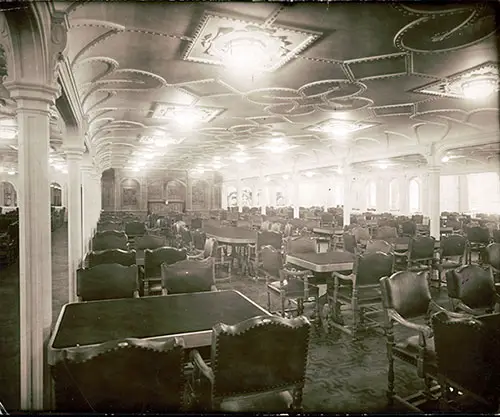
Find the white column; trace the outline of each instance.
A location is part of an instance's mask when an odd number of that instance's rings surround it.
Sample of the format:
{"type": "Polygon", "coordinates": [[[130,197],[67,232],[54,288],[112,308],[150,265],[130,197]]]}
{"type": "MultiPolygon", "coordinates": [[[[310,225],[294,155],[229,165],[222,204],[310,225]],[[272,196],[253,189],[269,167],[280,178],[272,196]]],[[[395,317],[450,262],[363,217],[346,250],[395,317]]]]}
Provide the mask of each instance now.
{"type": "Polygon", "coordinates": [[[228,208],[227,188],[227,186],[224,182],[221,187],[221,209],[227,210],[228,208]]]}
{"type": "Polygon", "coordinates": [[[266,187],[266,183],[264,175],[263,176],[262,171],[259,178],[259,184],[258,186],[260,190],[260,197],[259,201],[261,214],[264,215],[266,214],[267,196],[266,187]]]}
{"type": "Polygon", "coordinates": [[[192,210],[192,180],[188,173],[186,188],[186,201],[185,208],[186,212],[192,210]]]}
{"type": "Polygon", "coordinates": [[[76,271],[82,256],[82,210],[81,187],[81,162],[84,149],[76,147],[70,148],[65,149],[68,168],[68,247],[69,301],[72,302],[76,301],[76,271]]]}
{"type": "Polygon", "coordinates": [[[18,143],[18,159],[19,175],[18,188],[19,226],[19,280],[20,302],[20,410],[42,410],[44,406],[44,377],[48,374],[44,372],[45,343],[50,333],[52,317],[51,227],[49,173],[49,108],[54,102],[57,92],[54,88],[35,84],[5,83],[5,87],[9,89],[10,95],[17,105],[18,143]]]}
{"type": "MultiPolygon", "coordinates": [[[[400,205],[399,203],[400,214],[405,215],[406,215],[410,214],[409,199],[409,180],[406,176],[402,176],[399,180],[399,191],[400,205]]],[[[422,201],[421,204],[422,206],[422,201]]]]}
{"type": "Polygon", "coordinates": [[[82,195],[82,257],[89,251],[92,226],[93,208],[96,200],[95,191],[93,184],[93,174],[91,165],[81,164],[81,171],[82,195]]]}
{"type": "Polygon", "coordinates": [[[459,183],[459,208],[458,208],[460,213],[465,213],[469,211],[469,199],[468,184],[467,175],[459,175],[458,179],[459,183]]]}
{"type": "Polygon", "coordinates": [[[353,181],[352,172],[349,166],[344,169],[344,194],[343,217],[343,222],[344,226],[350,225],[350,216],[352,208],[352,201],[353,181]]]}
{"type": "Polygon", "coordinates": [[[430,235],[437,239],[441,238],[440,237],[440,179],[441,167],[436,165],[428,167],[429,173],[429,179],[428,194],[429,204],[430,226],[430,235]]]}

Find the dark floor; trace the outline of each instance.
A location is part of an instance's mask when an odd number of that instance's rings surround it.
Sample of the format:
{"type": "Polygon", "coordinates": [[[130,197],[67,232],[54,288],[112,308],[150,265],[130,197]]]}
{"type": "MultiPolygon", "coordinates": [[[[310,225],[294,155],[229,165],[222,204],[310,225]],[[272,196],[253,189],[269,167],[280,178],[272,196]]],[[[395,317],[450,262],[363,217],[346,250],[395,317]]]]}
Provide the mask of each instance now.
{"type": "MultiPolygon", "coordinates": [[[[388,411],[385,392],[386,388],[387,366],[385,338],[373,331],[362,336],[359,341],[353,341],[351,337],[337,331],[327,333],[314,331],[309,356],[303,403],[305,411],[344,412],[379,412],[388,411]]],[[[0,400],[11,413],[19,408],[19,310],[18,264],[0,270],[0,312],[1,316],[0,349],[0,400]]],[[[62,227],[52,233],[53,308],[54,323],[62,305],[68,301],[67,236],[67,227],[62,227]]],[[[233,277],[232,282],[218,283],[219,290],[232,288],[240,291],[262,306],[267,308],[267,298],[264,283],[253,281],[245,277],[233,277]]],[[[396,365],[396,387],[403,396],[409,394],[421,387],[413,368],[399,362],[396,365]]]]}

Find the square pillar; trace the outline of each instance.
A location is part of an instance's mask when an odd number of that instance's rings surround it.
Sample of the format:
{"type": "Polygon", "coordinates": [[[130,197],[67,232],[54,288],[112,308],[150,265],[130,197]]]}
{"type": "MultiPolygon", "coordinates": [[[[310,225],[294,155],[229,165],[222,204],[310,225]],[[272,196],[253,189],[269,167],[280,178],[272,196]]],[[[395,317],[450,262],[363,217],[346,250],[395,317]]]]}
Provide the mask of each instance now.
{"type": "Polygon", "coordinates": [[[429,166],[429,177],[428,198],[429,204],[430,226],[430,235],[439,241],[440,237],[440,180],[441,166],[429,166]]]}
{"type": "Polygon", "coordinates": [[[352,209],[352,205],[353,179],[351,169],[347,168],[344,171],[344,193],[343,216],[343,223],[344,227],[350,225],[350,217],[352,209]]]}
{"type": "Polygon", "coordinates": [[[18,157],[19,177],[18,181],[19,233],[20,350],[20,410],[44,410],[50,398],[48,387],[48,373],[45,365],[46,353],[46,343],[50,333],[52,321],[52,280],[51,257],[51,229],[49,163],[50,118],[49,107],[54,104],[58,90],[44,85],[9,82],[3,85],[9,90],[11,99],[15,100],[17,105],[18,143],[18,157]]]}
{"type": "Polygon", "coordinates": [[[77,300],[76,274],[82,255],[82,204],[81,181],[82,177],[81,172],[81,164],[84,148],[73,147],[75,148],[65,148],[68,170],[68,256],[69,302],[73,302],[77,300]]]}

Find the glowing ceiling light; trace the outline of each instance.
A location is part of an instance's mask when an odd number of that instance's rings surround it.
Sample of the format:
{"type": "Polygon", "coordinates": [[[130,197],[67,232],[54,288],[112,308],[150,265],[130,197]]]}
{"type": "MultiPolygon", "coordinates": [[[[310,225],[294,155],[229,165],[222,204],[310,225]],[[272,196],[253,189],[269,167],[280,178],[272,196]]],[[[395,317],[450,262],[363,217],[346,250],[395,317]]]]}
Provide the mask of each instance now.
{"type": "Polygon", "coordinates": [[[139,170],[139,168],[137,167],[133,167],[129,169],[134,172],[138,172],[139,170]]]}
{"type": "Polygon", "coordinates": [[[450,157],[448,156],[443,156],[441,160],[441,161],[445,163],[449,161],[450,159],[450,157]]]}
{"type": "Polygon", "coordinates": [[[169,140],[165,138],[156,138],[154,141],[154,145],[157,147],[167,147],[169,143],[169,140]]]}
{"type": "Polygon", "coordinates": [[[315,174],[315,172],[309,171],[305,173],[305,177],[306,176],[310,178],[314,176],[315,174]]]}
{"type": "Polygon", "coordinates": [[[498,91],[498,81],[495,77],[489,76],[479,76],[469,80],[465,81],[461,86],[462,92],[465,97],[471,99],[480,99],[485,98],[489,96],[498,91]]]}
{"type": "Polygon", "coordinates": [[[388,168],[388,164],[384,163],[380,163],[379,166],[380,169],[384,170],[388,168]]]}
{"type": "Polygon", "coordinates": [[[144,167],[146,164],[147,163],[143,161],[139,161],[134,164],[138,167],[144,167]]]}
{"type": "Polygon", "coordinates": [[[285,180],[287,180],[291,177],[290,176],[286,174],[281,177],[285,180]]]}
{"type": "Polygon", "coordinates": [[[271,178],[267,176],[263,179],[267,182],[268,182],[272,179],[271,178]]]}
{"type": "Polygon", "coordinates": [[[156,155],[153,153],[147,153],[149,154],[145,154],[144,157],[144,158],[148,160],[152,160],[156,155]]]}
{"type": "Polygon", "coordinates": [[[17,173],[13,170],[10,170],[6,173],[9,175],[14,175],[17,173]]]}

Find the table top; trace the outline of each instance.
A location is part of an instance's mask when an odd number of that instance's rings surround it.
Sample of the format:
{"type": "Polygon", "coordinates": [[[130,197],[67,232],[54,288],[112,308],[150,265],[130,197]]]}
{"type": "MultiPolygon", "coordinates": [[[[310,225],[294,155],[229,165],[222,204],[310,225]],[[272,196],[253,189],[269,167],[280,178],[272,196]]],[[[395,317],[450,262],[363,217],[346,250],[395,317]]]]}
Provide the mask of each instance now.
{"type": "Polygon", "coordinates": [[[237,244],[255,244],[257,239],[257,231],[236,227],[220,227],[208,226],[203,228],[203,229],[207,236],[215,238],[218,242],[222,243],[237,244]]]}
{"type": "Polygon", "coordinates": [[[129,338],[145,338],[159,340],[174,336],[183,337],[186,348],[211,345],[212,326],[221,322],[231,325],[255,316],[270,315],[267,311],[239,292],[232,290],[206,292],[137,298],[71,303],[64,305],[60,313],[54,330],[49,342],[49,364],[53,365],[61,359],[64,350],[79,349],[108,341],[129,338]]]}
{"type": "Polygon", "coordinates": [[[314,233],[332,235],[339,234],[343,234],[343,230],[341,229],[336,229],[325,227],[314,227],[313,230],[314,233]]]}
{"type": "Polygon", "coordinates": [[[323,272],[346,271],[352,270],[355,259],[355,255],[349,252],[333,251],[320,253],[311,252],[286,255],[286,262],[290,263],[315,272],[323,272]]]}
{"type": "MultiPolygon", "coordinates": [[[[393,246],[395,250],[403,250],[403,251],[408,249],[410,240],[410,237],[406,236],[401,236],[396,238],[392,238],[380,239],[389,243],[393,246]]],[[[435,243],[435,248],[440,248],[440,241],[436,240],[435,243]]]]}

